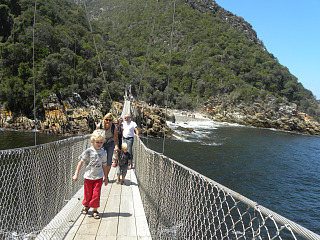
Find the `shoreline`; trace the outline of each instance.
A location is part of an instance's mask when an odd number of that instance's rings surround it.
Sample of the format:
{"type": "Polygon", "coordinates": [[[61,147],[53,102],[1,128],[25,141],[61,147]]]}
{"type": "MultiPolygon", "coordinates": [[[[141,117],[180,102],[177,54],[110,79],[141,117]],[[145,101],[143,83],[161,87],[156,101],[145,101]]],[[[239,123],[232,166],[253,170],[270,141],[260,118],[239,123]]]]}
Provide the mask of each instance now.
{"type": "Polygon", "coordinates": [[[316,134],[311,134],[304,131],[300,131],[288,130],[279,128],[269,127],[258,126],[252,125],[248,123],[238,122],[231,119],[231,121],[223,121],[215,119],[214,117],[208,116],[208,114],[205,114],[200,111],[187,111],[175,109],[174,110],[170,110],[175,114],[179,114],[182,118],[183,116],[188,117],[191,119],[207,120],[212,121],[216,123],[220,123],[230,125],[242,127],[248,127],[252,128],[263,129],[272,131],[276,131],[294,134],[304,135],[311,136],[315,136],[320,137],[320,133],[316,134]],[[187,112],[195,114],[195,118],[191,118],[191,117],[184,114],[187,112]]]}
{"type": "MultiPolygon", "coordinates": [[[[289,110],[283,111],[255,112],[249,108],[245,108],[241,110],[233,108],[229,108],[223,111],[217,106],[209,105],[205,106],[199,111],[184,110],[167,108],[167,117],[165,108],[149,106],[140,103],[132,103],[132,110],[137,113],[133,117],[134,121],[138,124],[141,130],[141,135],[148,135],[152,137],[163,137],[163,130],[167,136],[171,138],[173,131],[165,125],[165,120],[170,121],[176,121],[172,116],[177,115],[194,119],[206,119],[211,121],[232,124],[238,124],[241,126],[253,127],[278,131],[290,132],[308,135],[320,136],[320,124],[308,118],[305,114],[290,109],[290,115],[287,113],[289,110]]],[[[71,136],[76,136],[89,134],[94,130],[96,123],[100,122],[104,115],[101,106],[101,102],[96,106],[87,105],[81,109],[77,108],[69,108],[68,112],[64,111],[62,107],[57,104],[53,107],[50,103],[51,108],[46,110],[46,115],[43,121],[37,121],[37,129],[36,133],[42,133],[50,135],[62,136],[66,137],[71,136]]],[[[24,116],[13,117],[12,114],[5,114],[1,111],[0,131],[11,131],[34,132],[34,120],[28,118],[24,116]]],[[[109,111],[112,112],[115,117],[120,116],[122,103],[114,102],[109,111]]],[[[69,101],[67,104],[72,105],[69,101]]]]}

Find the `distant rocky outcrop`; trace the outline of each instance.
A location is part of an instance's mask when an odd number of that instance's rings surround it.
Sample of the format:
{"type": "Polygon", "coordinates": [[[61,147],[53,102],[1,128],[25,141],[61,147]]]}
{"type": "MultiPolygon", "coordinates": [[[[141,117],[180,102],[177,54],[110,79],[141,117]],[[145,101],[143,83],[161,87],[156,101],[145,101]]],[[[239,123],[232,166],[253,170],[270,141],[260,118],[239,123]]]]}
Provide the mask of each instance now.
{"type": "MultiPolygon", "coordinates": [[[[236,123],[246,125],[265,128],[271,128],[313,135],[320,135],[320,124],[304,113],[297,111],[297,105],[290,103],[279,102],[276,98],[272,97],[266,100],[257,101],[250,104],[238,101],[233,101],[227,96],[221,95],[217,95],[206,102],[200,112],[215,121],[236,123]]],[[[94,98],[84,100],[77,94],[75,93],[64,99],[62,99],[53,94],[42,104],[45,111],[45,117],[41,120],[37,120],[37,130],[44,133],[60,135],[67,135],[90,134],[95,128],[96,124],[102,121],[104,115],[108,112],[112,112],[115,117],[120,117],[123,109],[122,103],[114,102],[109,109],[98,99],[94,98]]],[[[166,138],[171,138],[173,134],[173,130],[166,125],[166,120],[174,122],[175,118],[172,111],[157,107],[153,107],[143,103],[134,102],[131,106],[131,111],[132,119],[138,124],[141,135],[152,137],[163,137],[165,132],[166,138]]],[[[28,118],[24,116],[16,116],[2,107],[0,113],[0,128],[28,131],[34,130],[34,120],[28,118]]],[[[191,131],[194,129],[182,129],[185,131],[191,131]]]]}
{"type": "MultiPolygon", "coordinates": [[[[73,135],[90,133],[95,127],[96,123],[100,121],[103,117],[104,106],[98,99],[94,98],[86,100],[82,99],[79,94],[73,93],[72,95],[64,99],[59,98],[57,95],[53,94],[43,102],[43,106],[45,113],[44,118],[37,120],[37,130],[44,133],[60,135],[73,135]]],[[[34,121],[24,116],[15,115],[8,111],[2,110],[0,114],[1,119],[0,124],[0,128],[12,129],[26,131],[31,131],[35,129],[35,125],[34,121]]]]}
{"type": "Polygon", "coordinates": [[[312,119],[304,113],[298,112],[296,104],[279,102],[273,97],[263,101],[257,101],[251,104],[229,100],[227,96],[218,95],[218,96],[212,98],[205,103],[201,112],[216,121],[223,122],[229,122],[265,128],[273,128],[282,130],[298,132],[300,133],[314,135],[320,135],[320,123],[312,119]]]}
{"type": "Polygon", "coordinates": [[[177,129],[181,131],[185,131],[190,133],[194,132],[194,129],[192,128],[185,128],[187,127],[178,126],[178,128],[177,129]]]}
{"type": "MultiPolygon", "coordinates": [[[[93,98],[85,100],[82,99],[79,94],[73,93],[68,97],[63,99],[54,94],[43,102],[43,106],[45,113],[43,120],[37,120],[37,130],[43,133],[62,135],[78,135],[91,133],[95,128],[97,123],[102,122],[104,115],[108,112],[112,112],[115,118],[120,118],[123,108],[122,104],[115,101],[109,109],[97,98],[93,98]]],[[[152,137],[162,137],[165,131],[166,137],[172,137],[172,130],[165,125],[166,120],[174,121],[174,113],[167,111],[167,116],[166,118],[165,110],[157,107],[152,107],[142,104],[134,103],[131,110],[133,120],[136,121],[140,129],[140,134],[152,137]]],[[[0,113],[0,128],[11,129],[25,131],[33,131],[35,128],[35,124],[33,120],[21,115],[13,114],[2,107],[0,113]]]]}
{"type": "Polygon", "coordinates": [[[175,120],[174,114],[169,110],[166,111],[165,109],[157,107],[153,107],[146,104],[140,103],[133,103],[131,107],[132,117],[140,127],[139,131],[142,135],[150,137],[163,137],[165,132],[166,138],[172,138],[173,130],[169,128],[166,124],[166,120],[170,120],[170,121],[174,122],[175,120]]]}

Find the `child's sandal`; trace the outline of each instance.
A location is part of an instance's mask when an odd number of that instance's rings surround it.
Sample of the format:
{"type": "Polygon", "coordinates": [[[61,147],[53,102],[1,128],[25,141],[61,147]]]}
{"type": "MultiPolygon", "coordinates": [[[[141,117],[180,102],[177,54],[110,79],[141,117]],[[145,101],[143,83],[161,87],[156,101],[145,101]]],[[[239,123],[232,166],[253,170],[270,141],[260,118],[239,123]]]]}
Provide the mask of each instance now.
{"type": "Polygon", "coordinates": [[[96,219],[100,219],[100,216],[98,211],[93,211],[93,218],[96,219]]]}
{"type": "Polygon", "coordinates": [[[82,210],[82,214],[86,214],[84,215],[88,214],[89,208],[88,206],[84,206],[82,210]]]}

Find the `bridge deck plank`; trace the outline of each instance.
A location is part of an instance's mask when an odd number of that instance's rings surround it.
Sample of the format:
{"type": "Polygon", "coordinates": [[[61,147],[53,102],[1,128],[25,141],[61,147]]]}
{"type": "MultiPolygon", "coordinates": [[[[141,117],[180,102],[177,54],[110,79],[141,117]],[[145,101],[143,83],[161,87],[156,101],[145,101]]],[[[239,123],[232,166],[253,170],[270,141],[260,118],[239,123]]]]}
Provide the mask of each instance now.
{"type": "Polygon", "coordinates": [[[98,210],[100,213],[100,221],[92,218],[90,210],[88,215],[81,215],[77,220],[65,238],[65,240],[80,240],[84,239],[88,240],[93,239],[97,240],[104,239],[102,240],[139,239],[149,240],[151,237],[144,211],[139,191],[135,174],[132,170],[128,170],[125,181],[126,185],[121,185],[116,183],[116,168],[111,168],[109,175],[110,181],[108,185],[102,187],[100,207],[98,210]]]}

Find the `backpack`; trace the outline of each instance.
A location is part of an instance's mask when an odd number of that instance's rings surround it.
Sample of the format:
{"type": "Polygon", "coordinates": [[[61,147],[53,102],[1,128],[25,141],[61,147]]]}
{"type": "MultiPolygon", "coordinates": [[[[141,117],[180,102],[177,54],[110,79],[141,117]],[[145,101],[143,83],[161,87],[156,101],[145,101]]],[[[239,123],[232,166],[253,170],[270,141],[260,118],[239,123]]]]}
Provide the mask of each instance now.
{"type": "Polygon", "coordinates": [[[128,161],[130,157],[130,154],[129,153],[127,154],[122,151],[124,150],[120,150],[118,161],[120,167],[123,167],[128,165],[128,161]]]}

